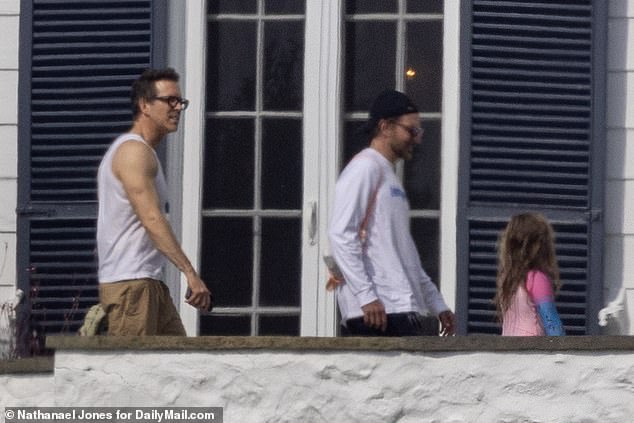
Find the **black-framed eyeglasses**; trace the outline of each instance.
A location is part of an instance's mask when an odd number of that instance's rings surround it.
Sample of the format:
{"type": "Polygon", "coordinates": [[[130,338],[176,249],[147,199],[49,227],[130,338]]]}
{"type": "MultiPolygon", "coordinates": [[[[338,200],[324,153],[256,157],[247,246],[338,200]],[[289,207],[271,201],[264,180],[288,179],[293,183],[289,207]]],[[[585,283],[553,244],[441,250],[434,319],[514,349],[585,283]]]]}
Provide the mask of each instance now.
{"type": "Polygon", "coordinates": [[[413,139],[419,136],[422,136],[424,132],[424,128],[418,127],[410,127],[395,121],[393,121],[394,124],[401,127],[407,131],[413,139]]]}
{"type": "Polygon", "coordinates": [[[179,105],[181,106],[181,110],[186,110],[189,104],[189,100],[176,96],[156,96],[149,99],[152,100],[158,100],[167,103],[171,108],[175,109],[179,105]]]}

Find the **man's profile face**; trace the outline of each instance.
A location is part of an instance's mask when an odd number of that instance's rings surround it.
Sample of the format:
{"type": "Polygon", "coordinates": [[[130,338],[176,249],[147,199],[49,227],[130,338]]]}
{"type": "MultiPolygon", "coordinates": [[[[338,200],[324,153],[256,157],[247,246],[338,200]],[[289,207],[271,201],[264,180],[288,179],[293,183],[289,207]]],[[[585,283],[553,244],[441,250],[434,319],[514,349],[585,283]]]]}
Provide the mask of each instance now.
{"type": "Polygon", "coordinates": [[[417,113],[411,113],[401,116],[391,123],[391,133],[390,148],[396,157],[406,160],[410,160],[413,156],[414,148],[421,142],[422,136],[420,121],[419,117],[417,113]],[[414,132],[420,132],[415,135],[414,132]]]}
{"type": "Polygon", "coordinates": [[[156,95],[147,101],[147,115],[160,127],[164,129],[165,133],[175,132],[178,128],[181,112],[184,106],[177,100],[181,99],[181,93],[178,83],[170,80],[160,80],[155,83],[156,95]]]}

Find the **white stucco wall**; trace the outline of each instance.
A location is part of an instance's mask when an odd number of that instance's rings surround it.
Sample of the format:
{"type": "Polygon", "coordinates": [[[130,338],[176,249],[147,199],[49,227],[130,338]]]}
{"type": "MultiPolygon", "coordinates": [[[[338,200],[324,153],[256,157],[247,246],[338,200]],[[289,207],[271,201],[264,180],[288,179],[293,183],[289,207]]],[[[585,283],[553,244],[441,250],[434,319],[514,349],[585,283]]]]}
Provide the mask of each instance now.
{"type": "Polygon", "coordinates": [[[441,422],[445,423],[506,422],[627,422],[634,416],[634,356],[630,353],[562,353],[480,352],[468,353],[348,352],[318,353],[314,352],[244,351],[204,352],[90,352],[56,351],[55,373],[46,378],[39,375],[30,380],[26,376],[0,378],[1,406],[109,406],[113,407],[170,406],[224,407],[224,422],[441,422]]]}
{"type": "MultiPolygon", "coordinates": [[[[55,380],[52,374],[20,374],[16,375],[0,375],[0,406],[4,407],[13,406],[20,407],[39,406],[37,407],[55,406],[54,382],[55,380]]],[[[0,422],[5,422],[4,413],[0,409],[0,422]]]]}
{"type": "Polygon", "coordinates": [[[17,204],[17,117],[18,104],[17,99],[19,32],[19,0],[0,0],[0,56],[0,120],[0,192],[2,199],[0,203],[0,303],[13,298],[15,293],[16,241],[16,218],[15,211],[17,204]]]}

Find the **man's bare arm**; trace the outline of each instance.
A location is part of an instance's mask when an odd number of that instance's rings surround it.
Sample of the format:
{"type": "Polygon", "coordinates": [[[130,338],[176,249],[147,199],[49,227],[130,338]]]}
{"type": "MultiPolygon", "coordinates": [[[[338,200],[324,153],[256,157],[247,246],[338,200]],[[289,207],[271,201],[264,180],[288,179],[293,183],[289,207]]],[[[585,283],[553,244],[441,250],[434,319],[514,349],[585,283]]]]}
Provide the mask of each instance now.
{"type": "Polygon", "coordinates": [[[153,153],[147,145],[133,141],[123,143],[118,149],[113,159],[112,166],[113,173],[122,183],[127,196],[135,212],[158,250],[162,252],[186,277],[192,293],[187,302],[193,306],[202,309],[207,309],[210,301],[210,292],[193,267],[180,246],[161,208],[159,197],[155,183],[155,178],[158,171],[158,164],[153,153]]]}

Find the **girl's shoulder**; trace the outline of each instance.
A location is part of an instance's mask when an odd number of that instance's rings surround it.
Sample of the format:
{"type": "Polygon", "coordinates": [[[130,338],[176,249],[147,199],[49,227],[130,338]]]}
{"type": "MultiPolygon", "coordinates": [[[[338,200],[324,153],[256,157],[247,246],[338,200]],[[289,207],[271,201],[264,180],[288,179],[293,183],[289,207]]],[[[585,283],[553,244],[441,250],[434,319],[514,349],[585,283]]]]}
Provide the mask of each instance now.
{"type": "Polygon", "coordinates": [[[527,279],[538,278],[544,278],[549,279],[549,276],[545,273],[542,271],[538,269],[532,269],[527,272],[527,279]]]}
{"type": "Polygon", "coordinates": [[[526,288],[529,293],[537,294],[542,295],[546,294],[548,295],[552,295],[552,283],[549,276],[545,273],[539,270],[535,269],[528,271],[526,279],[526,288]]]}

